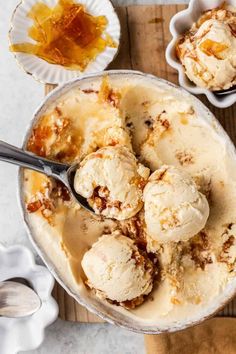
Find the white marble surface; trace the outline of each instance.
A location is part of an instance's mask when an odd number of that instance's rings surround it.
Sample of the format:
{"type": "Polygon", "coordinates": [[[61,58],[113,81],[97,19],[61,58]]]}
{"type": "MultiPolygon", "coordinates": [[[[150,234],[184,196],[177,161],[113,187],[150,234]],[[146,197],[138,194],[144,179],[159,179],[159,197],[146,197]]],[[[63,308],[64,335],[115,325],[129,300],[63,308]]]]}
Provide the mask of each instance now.
{"type": "MultiPolygon", "coordinates": [[[[24,135],[25,130],[31,118],[33,113],[43,96],[43,86],[36,82],[22,71],[17,66],[13,56],[8,49],[8,43],[7,34],[10,23],[10,17],[13,10],[17,4],[19,0],[11,0],[5,1],[0,3],[0,41],[1,45],[0,66],[0,139],[4,140],[10,143],[20,146],[24,135]]],[[[57,320],[54,324],[49,327],[46,332],[46,337],[42,347],[29,353],[34,354],[44,354],[46,353],[55,354],[141,354],[145,352],[144,347],[143,336],[106,324],[91,325],[70,323],[57,320]]],[[[17,201],[17,168],[0,162],[0,207],[0,242],[5,245],[22,244],[32,248],[27,238],[17,201]]],[[[123,5],[137,3],[141,4],[162,3],[178,3],[182,0],[170,0],[166,1],[162,0],[151,1],[139,0],[113,0],[114,5],[123,5]]],[[[187,3],[188,0],[181,1],[187,3]]]]}

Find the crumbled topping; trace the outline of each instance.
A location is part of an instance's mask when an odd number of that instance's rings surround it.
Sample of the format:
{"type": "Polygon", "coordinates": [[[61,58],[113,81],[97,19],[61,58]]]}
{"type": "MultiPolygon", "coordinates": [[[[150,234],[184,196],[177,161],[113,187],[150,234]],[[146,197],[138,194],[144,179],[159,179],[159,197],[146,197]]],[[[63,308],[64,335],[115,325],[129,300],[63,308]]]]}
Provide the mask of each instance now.
{"type": "Polygon", "coordinates": [[[202,268],[200,269],[204,270],[206,265],[212,263],[213,261],[211,256],[209,252],[210,250],[210,246],[207,234],[203,231],[200,232],[200,233],[193,237],[190,241],[190,252],[192,260],[195,262],[196,266],[202,268]]]}
{"type": "Polygon", "coordinates": [[[62,116],[62,112],[60,108],[57,106],[55,108],[56,114],[57,112],[58,117],[61,117],[62,116]]]}
{"type": "Polygon", "coordinates": [[[118,200],[114,200],[114,201],[110,199],[110,192],[107,187],[99,186],[97,186],[94,190],[93,195],[89,198],[88,199],[89,204],[97,211],[100,213],[102,213],[105,209],[114,208],[121,210],[121,205],[122,203],[118,200]]]}
{"type": "Polygon", "coordinates": [[[38,155],[39,156],[45,157],[46,155],[46,143],[47,139],[51,136],[52,132],[52,131],[51,127],[47,126],[39,126],[35,128],[34,128],[31,136],[28,142],[27,147],[28,150],[38,155]]]}
{"type": "Polygon", "coordinates": [[[160,218],[160,224],[163,231],[166,230],[170,229],[171,228],[175,228],[182,224],[181,223],[177,216],[177,213],[172,212],[171,214],[168,209],[167,210],[163,210],[163,214],[159,215],[163,217],[160,218]]]}
{"type": "Polygon", "coordinates": [[[41,200],[37,199],[37,200],[32,201],[27,204],[26,206],[27,210],[29,213],[33,213],[37,211],[41,208],[42,204],[41,200]]]}
{"type": "Polygon", "coordinates": [[[97,94],[99,93],[99,91],[92,89],[83,89],[82,92],[84,92],[86,94],[90,94],[94,93],[97,94]]]}
{"type": "Polygon", "coordinates": [[[98,213],[100,213],[107,208],[108,198],[110,193],[107,187],[105,187],[97,186],[94,190],[92,197],[88,199],[89,204],[90,204],[100,212],[98,213]]]}
{"type": "Polygon", "coordinates": [[[159,122],[167,131],[170,127],[170,123],[168,119],[166,117],[166,111],[163,111],[162,114],[160,114],[157,118],[157,122],[159,122]]]}
{"type": "Polygon", "coordinates": [[[110,104],[116,108],[118,108],[120,102],[121,96],[121,95],[118,91],[114,91],[110,86],[108,82],[108,78],[106,77],[104,77],[102,81],[102,82],[99,93],[98,92],[99,101],[110,104]]]}
{"type": "Polygon", "coordinates": [[[234,243],[235,241],[235,237],[231,235],[228,239],[228,240],[224,242],[223,247],[223,251],[224,253],[228,253],[230,248],[234,243]]]}
{"type": "Polygon", "coordinates": [[[211,197],[212,185],[211,177],[206,175],[203,173],[204,174],[200,174],[193,176],[193,178],[197,186],[199,191],[205,195],[209,203],[211,201],[211,197]]]}
{"type": "Polygon", "coordinates": [[[122,234],[129,237],[134,240],[137,245],[139,249],[146,250],[146,246],[147,242],[146,243],[145,227],[145,223],[144,218],[143,211],[141,211],[133,217],[129,219],[120,222],[119,224],[122,234]]]}
{"type": "Polygon", "coordinates": [[[145,259],[140,253],[138,250],[133,250],[131,258],[135,260],[135,263],[137,266],[141,265],[145,263],[145,259]]]}
{"type": "Polygon", "coordinates": [[[231,254],[232,247],[235,246],[236,242],[236,228],[234,223],[231,223],[226,226],[226,228],[221,237],[223,242],[221,251],[218,257],[218,261],[224,263],[226,263],[229,270],[229,271],[233,271],[235,267],[236,259],[236,253],[235,251],[231,254]]]}
{"type": "Polygon", "coordinates": [[[52,189],[51,196],[54,200],[54,198],[64,200],[62,201],[67,202],[71,200],[71,196],[69,191],[67,187],[61,182],[57,180],[55,183],[54,187],[52,189]]]}
{"type": "Polygon", "coordinates": [[[71,199],[70,193],[63,183],[59,181],[50,181],[45,183],[44,187],[38,192],[34,195],[31,198],[26,204],[27,211],[30,213],[34,213],[40,211],[43,217],[51,224],[53,223],[53,217],[57,206],[61,201],[64,203],[69,202],[71,199]]]}
{"type": "Polygon", "coordinates": [[[184,166],[189,165],[194,163],[194,159],[192,154],[190,152],[184,151],[180,151],[176,152],[176,155],[175,155],[179,162],[181,166],[184,166]]]}
{"type": "Polygon", "coordinates": [[[133,309],[141,305],[144,301],[147,296],[142,295],[134,299],[125,301],[123,302],[119,302],[113,301],[107,300],[114,305],[119,305],[129,310],[132,309],[133,309]]]}
{"type": "Polygon", "coordinates": [[[46,196],[47,193],[45,188],[45,193],[39,192],[31,198],[29,202],[26,205],[27,211],[30,213],[34,213],[40,211],[43,217],[51,224],[52,222],[51,217],[55,208],[54,202],[46,196]]]}
{"type": "Polygon", "coordinates": [[[177,243],[173,243],[169,245],[161,245],[160,249],[158,253],[159,261],[159,266],[161,269],[161,278],[163,281],[166,277],[168,279],[172,287],[176,289],[176,290],[180,290],[183,286],[183,273],[184,269],[181,263],[182,256],[183,254],[183,249],[182,244],[183,243],[179,242],[177,243]]]}

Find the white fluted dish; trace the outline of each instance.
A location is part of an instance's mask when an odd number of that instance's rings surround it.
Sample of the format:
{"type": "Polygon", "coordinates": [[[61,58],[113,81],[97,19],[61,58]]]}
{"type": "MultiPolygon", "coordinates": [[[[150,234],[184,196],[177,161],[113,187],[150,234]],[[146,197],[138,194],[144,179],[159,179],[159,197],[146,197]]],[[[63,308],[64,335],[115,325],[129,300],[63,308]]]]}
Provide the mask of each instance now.
{"type": "MultiPolygon", "coordinates": [[[[48,63],[48,62],[34,55],[23,53],[13,53],[19,65],[26,73],[31,75],[38,81],[43,83],[60,84],[77,77],[87,74],[104,70],[114,58],[118,52],[120,39],[120,23],[117,15],[110,1],[108,0],[76,0],[76,2],[85,6],[87,12],[94,16],[99,16],[103,15],[107,18],[108,22],[105,32],[114,40],[117,45],[117,48],[106,47],[104,51],[101,53],[92,61],[88,65],[83,72],[76,70],[69,70],[62,66],[48,63]]],[[[37,0],[22,0],[16,8],[13,14],[11,22],[11,27],[9,33],[9,38],[10,44],[14,44],[26,42],[33,43],[35,42],[28,36],[28,29],[32,26],[33,22],[27,16],[33,5],[39,1],[37,0]]],[[[40,0],[40,2],[44,3],[51,7],[55,6],[58,2],[58,0],[40,0]]]]}
{"type": "MultiPolygon", "coordinates": [[[[192,27],[193,23],[197,21],[204,11],[218,7],[222,4],[222,0],[190,0],[188,8],[178,13],[171,19],[170,24],[170,31],[173,37],[166,50],[166,60],[170,66],[178,71],[179,84],[184,88],[193,94],[197,95],[202,94],[206,95],[209,101],[215,106],[221,108],[226,108],[232,106],[236,101],[236,93],[229,93],[226,95],[218,96],[213,92],[207,89],[196,86],[193,82],[189,80],[186,74],[183,66],[178,59],[175,52],[176,44],[180,36],[182,35],[192,27]]],[[[228,0],[227,3],[235,7],[236,7],[236,0],[228,0]]]]}
{"type": "Polygon", "coordinates": [[[54,279],[45,267],[35,264],[34,258],[31,252],[26,248],[22,246],[14,246],[7,248],[3,247],[0,243],[0,281],[4,281],[13,278],[23,278],[27,280],[40,298],[42,303],[41,308],[31,316],[13,319],[11,318],[0,317],[0,354],[15,354],[19,352],[38,348],[42,343],[44,339],[44,331],[46,327],[56,320],[58,313],[58,308],[57,304],[51,295],[54,284],[54,279]]]}

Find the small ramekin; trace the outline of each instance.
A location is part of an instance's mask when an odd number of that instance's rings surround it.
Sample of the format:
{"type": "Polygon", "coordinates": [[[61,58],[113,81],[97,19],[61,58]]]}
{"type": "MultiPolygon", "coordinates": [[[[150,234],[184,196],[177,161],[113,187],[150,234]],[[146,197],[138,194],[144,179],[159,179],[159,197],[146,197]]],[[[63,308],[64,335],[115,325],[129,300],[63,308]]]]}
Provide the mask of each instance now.
{"type": "MultiPolygon", "coordinates": [[[[209,101],[215,106],[221,108],[226,108],[232,105],[236,102],[236,93],[233,93],[222,96],[218,96],[211,91],[203,88],[197,87],[194,83],[190,81],[185,73],[184,67],[180,62],[176,56],[175,49],[178,38],[191,28],[192,24],[197,21],[204,11],[218,7],[222,4],[222,0],[190,0],[188,8],[178,13],[171,19],[170,26],[170,31],[173,37],[166,50],[166,59],[169,65],[178,71],[179,84],[184,88],[190,92],[197,95],[202,94],[206,95],[209,101]]],[[[232,6],[236,7],[236,0],[228,0],[227,3],[232,6]]]]}
{"type": "MultiPolygon", "coordinates": [[[[23,53],[13,53],[19,65],[26,73],[31,75],[38,81],[42,83],[56,84],[60,84],[77,77],[96,72],[103,71],[115,57],[118,51],[120,42],[120,23],[117,15],[110,1],[111,0],[77,0],[75,1],[85,6],[86,10],[89,13],[95,16],[105,15],[108,21],[106,32],[114,40],[117,45],[117,48],[106,47],[104,51],[101,53],[92,61],[88,65],[83,72],[76,70],[69,70],[62,66],[49,63],[46,61],[34,55],[23,53]]],[[[34,5],[38,2],[38,0],[21,0],[21,1],[13,12],[9,34],[9,40],[10,44],[15,44],[25,42],[35,43],[28,35],[28,30],[32,24],[32,20],[26,16],[34,5]]],[[[58,0],[40,0],[40,2],[44,3],[50,7],[55,6],[58,2],[58,0]]]]}
{"type": "Polygon", "coordinates": [[[44,266],[36,265],[32,253],[26,248],[22,246],[14,246],[7,248],[3,247],[0,243],[0,281],[4,281],[13,278],[23,278],[27,280],[40,298],[42,303],[41,308],[31,316],[23,318],[10,318],[0,317],[0,354],[15,354],[19,352],[38,348],[42,343],[44,339],[44,331],[46,327],[55,321],[58,315],[58,306],[51,294],[54,284],[54,279],[48,270],[44,266]]]}

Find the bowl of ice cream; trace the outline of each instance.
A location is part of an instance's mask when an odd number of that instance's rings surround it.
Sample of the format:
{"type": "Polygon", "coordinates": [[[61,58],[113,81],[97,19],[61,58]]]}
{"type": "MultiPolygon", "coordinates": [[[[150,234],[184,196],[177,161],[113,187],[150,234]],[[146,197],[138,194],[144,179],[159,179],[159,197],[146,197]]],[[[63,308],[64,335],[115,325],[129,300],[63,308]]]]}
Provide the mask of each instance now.
{"type": "Polygon", "coordinates": [[[178,71],[180,85],[192,93],[197,94],[205,94],[211,103],[217,107],[224,108],[231,106],[236,102],[236,94],[234,90],[236,85],[236,37],[235,33],[236,25],[236,1],[230,0],[223,3],[221,0],[209,1],[191,0],[187,9],[176,14],[172,19],[170,23],[170,31],[173,37],[166,51],[166,58],[169,64],[178,71]]]}
{"type": "Polygon", "coordinates": [[[31,240],[51,272],[71,296],[88,309],[107,321],[138,332],[147,333],[156,333],[179,330],[200,322],[212,315],[228,302],[236,291],[235,265],[236,261],[236,188],[236,157],[234,145],[213,115],[199,100],[184,90],[164,80],[139,72],[118,70],[101,73],[74,80],[56,89],[47,96],[35,114],[25,138],[24,148],[36,154],[65,163],[79,162],[75,177],[75,189],[85,197],[96,213],[91,213],[79,206],[61,183],[36,172],[25,170],[20,171],[19,180],[21,205],[31,240]]]}

